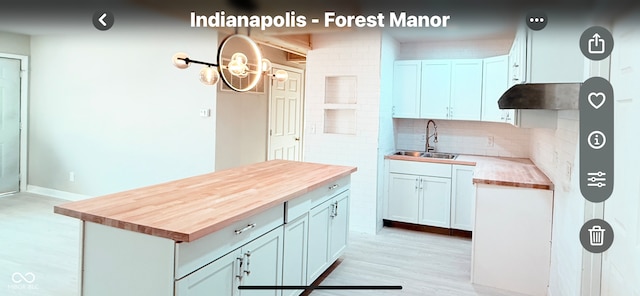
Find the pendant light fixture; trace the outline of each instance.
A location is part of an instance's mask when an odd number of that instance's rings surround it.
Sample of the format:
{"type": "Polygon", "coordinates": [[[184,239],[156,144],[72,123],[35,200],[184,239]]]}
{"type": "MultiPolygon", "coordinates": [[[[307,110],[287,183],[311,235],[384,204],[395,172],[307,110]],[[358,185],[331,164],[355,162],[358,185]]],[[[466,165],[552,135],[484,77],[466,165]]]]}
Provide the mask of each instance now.
{"type": "Polygon", "coordinates": [[[266,76],[281,82],[288,80],[288,75],[286,71],[282,70],[278,70],[272,73],[272,63],[267,59],[262,57],[262,54],[256,43],[246,35],[235,34],[229,36],[223,40],[218,49],[217,63],[205,62],[191,59],[186,53],[179,52],[173,55],[172,59],[173,65],[180,69],[186,69],[192,64],[200,64],[205,66],[200,72],[200,79],[203,84],[208,85],[213,85],[217,84],[221,77],[225,84],[232,89],[239,92],[245,92],[254,88],[263,76],[266,76]],[[229,57],[228,60],[224,57],[229,57]]]}

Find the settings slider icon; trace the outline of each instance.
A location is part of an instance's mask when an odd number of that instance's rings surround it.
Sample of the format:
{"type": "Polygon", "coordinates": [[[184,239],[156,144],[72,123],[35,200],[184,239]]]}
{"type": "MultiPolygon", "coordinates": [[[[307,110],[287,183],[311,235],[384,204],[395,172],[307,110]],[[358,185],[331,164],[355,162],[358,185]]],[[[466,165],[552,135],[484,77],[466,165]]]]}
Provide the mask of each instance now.
{"type": "Polygon", "coordinates": [[[599,172],[591,173],[587,173],[588,176],[592,176],[587,178],[587,181],[592,182],[586,185],[592,187],[596,187],[601,188],[605,186],[606,186],[605,180],[607,179],[602,176],[606,176],[606,173],[601,172],[603,171],[597,171],[599,172]]]}

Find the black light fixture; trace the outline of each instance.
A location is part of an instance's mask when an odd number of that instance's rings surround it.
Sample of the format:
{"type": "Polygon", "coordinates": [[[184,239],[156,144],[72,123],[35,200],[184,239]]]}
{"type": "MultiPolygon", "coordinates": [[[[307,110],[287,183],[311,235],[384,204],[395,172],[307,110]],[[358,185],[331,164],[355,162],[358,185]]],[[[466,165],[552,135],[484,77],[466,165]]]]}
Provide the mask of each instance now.
{"type": "Polygon", "coordinates": [[[205,66],[200,72],[200,78],[201,82],[207,85],[215,85],[219,81],[221,76],[225,84],[235,91],[242,92],[248,91],[254,88],[263,76],[267,76],[280,81],[285,81],[289,78],[287,72],[283,70],[278,70],[274,73],[270,73],[272,64],[268,59],[262,57],[262,54],[256,43],[246,35],[237,34],[233,34],[224,39],[218,48],[217,63],[212,63],[191,59],[187,54],[180,52],[173,55],[172,60],[174,65],[180,69],[186,69],[192,64],[200,64],[205,66]],[[223,56],[229,56],[229,52],[233,52],[230,59],[225,63],[223,56]],[[235,51],[239,48],[247,50],[246,54],[241,51],[235,51]],[[248,84],[244,79],[249,78],[248,84]]]}

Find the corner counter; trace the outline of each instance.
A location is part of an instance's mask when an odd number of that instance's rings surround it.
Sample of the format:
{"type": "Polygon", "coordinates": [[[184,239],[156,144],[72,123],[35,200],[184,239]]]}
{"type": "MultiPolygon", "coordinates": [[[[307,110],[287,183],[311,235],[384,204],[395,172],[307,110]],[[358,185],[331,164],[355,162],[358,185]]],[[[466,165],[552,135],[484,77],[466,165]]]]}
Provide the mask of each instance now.
{"type": "MultiPolygon", "coordinates": [[[[357,170],[351,167],[278,160],[274,160],[85,200],[56,206],[53,212],[82,220],[81,241],[81,295],[190,295],[237,295],[240,285],[309,285],[341,255],[347,242],[350,174],[357,170]],[[285,247],[293,256],[284,253],[285,247]]],[[[272,290],[267,295],[280,295],[280,290],[272,290]]],[[[298,292],[284,290],[286,294],[298,292]]]]}

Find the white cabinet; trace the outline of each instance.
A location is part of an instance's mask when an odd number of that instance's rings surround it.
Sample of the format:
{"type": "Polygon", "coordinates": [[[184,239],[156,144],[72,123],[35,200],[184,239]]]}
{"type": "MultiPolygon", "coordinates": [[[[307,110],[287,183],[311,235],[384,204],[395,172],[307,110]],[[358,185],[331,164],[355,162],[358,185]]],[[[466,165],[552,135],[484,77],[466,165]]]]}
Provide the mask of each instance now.
{"type": "Polygon", "coordinates": [[[194,296],[211,294],[214,290],[216,295],[227,296],[232,296],[237,295],[236,293],[240,280],[242,253],[240,248],[214,261],[184,278],[176,282],[175,287],[175,296],[194,296]]]}
{"type": "Polygon", "coordinates": [[[520,26],[517,31],[515,38],[509,53],[508,60],[509,66],[508,70],[509,78],[509,82],[508,86],[510,87],[516,84],[519,84],[527,82],[526,72],[527,66],[527,32],[525,27],[520,26]]]}
{"type": "Polygon", "coordinates": [[[504,55],[484,59],[483,76],[482,101],[482,110],[481,121],[497,122],[504,122],[513,123],[515,110],[499,109],[498,104],[498,100],[509,87],[509,56],[504,55]]]}
{"type": "MultiPolygon", "coordinates": [[[[284,229],[285,240],[284,243],[284,252],[286,255],[283,262],[283,285],[289,285],[302,286],[307,285],[307,250],[309,215],[306,213],[289,223],[285,224],[284,229]]],[[[283,296],[292,296],[299,295],[304,291],[300,290],[283,290],[283,296]]]]}
{"type": "Polygon", "coordinates": [[[480,120],[481,108],[482,76],[482,59],[466,59],[464,60],[438,60],[412,61],[396,61],[394,68],[393,99],[394,103],[393,116],[397,118],[455,119],[462,120],[480,120]]]}
{"type": "Polygon", "coordinates": [[[422,62],[420,96],[420,114],[419,118],[440,119],[448,119],[450,114],[449,110],[451,91],[451,61],[447,60],[430,60],[422,62]]]}
{"type": "Polygon", "coordinates": [[[475,167],[473,166],[457,165],[452,165],[452,179],[451,202],[451,228],[456,229],[469,231],[473,230],[475,199],[475,187],[473,183],[473,175],[475,167]]]}
{"type": "Polygon", "coordinates": [[[265,295],[280,296],[280,290],[236,290],[239,285],[281,285],[282,281],[283,227],[281,226],[218,259],[180,280],[176,281],[176,295],[183,296],[193,296],[210,295],[214,290],[216,295],[243,295],[265,295]]]}
{"type": "Polygon", "coordinates": [[[451,79],[451,93],[449,107],[449,119],[466,120],[480,120],[482,95],[482,81],[483,61],[480,59],[472,59],[468,60],[452,60],[451,79]]]}
{"type": "Polygon", "coordinates": [[[420,113],[421,61],[409,61],[396,61],[394,64],[393,83],[393,87],[392,91],[393,95],[393,116],[397,118],[420,118],[420,113]]]}
{"type": "Polygon", "coordinates": [[[386,219],[396,221],[447,228],[449,227],[451,183],[451,164],[443,164],[390,160],[390,166],[387,209],[386,219]]]}
{"type": "Polygon", "coordinates": [[[418,207],[419,211],[418,220],[418,224],[446,228],[450,228],[450,209],[451,187],[451,179],[448,178],[421,176],[419,182],[419,189],[418,207]]]}
{"type": "Polygon", "coordinates": [[[397,221],[411,223],[418,223],[418,186],[419,176],[395,173],[389,173],[389,187],[388,197],[389,199],[387,212],[387,219],[397,221]]]}
{"type": "Polygon", "coordinates": [[[346,247],[348,231],[349,191],[345,191],[325,202],[313,208],[309,213],[309,229],[307,269],[307,283],[312,283],[342,253],[346,247]]]}
{"type": "Polygon", "coordinates": [[[472,231],[475,194],[475,188],[472,183],[474,166],[457,165],[411,161],[390,160],[386,200],[386,211],[383,219],[388,220],[469,231],[472,231]]]}
{"type": "Polygon", "coordinates": [[[547,295],[548,290],[551,248],[553,208],[553,190],[548,190],[491,185],[485,184],[477,184],[476,211],[472,244],[472,283],[501,289],[528,295],[547,295]]]}
{"type": "Polygon", "coordinates": [[[422,64],[420,118],[439,119],[476,120],[480,120],[481,108],[482,76],[482,71],[483,63],[481,59],[466,59],[464,60],[437,60],[423,61],[422,64]]]}

